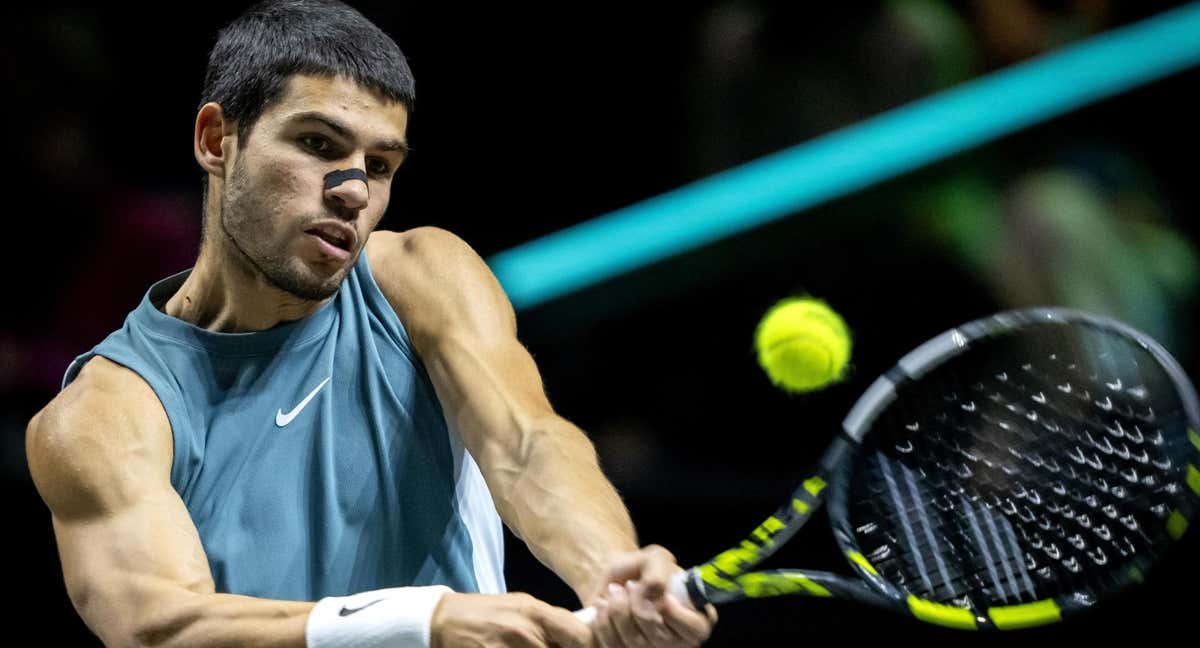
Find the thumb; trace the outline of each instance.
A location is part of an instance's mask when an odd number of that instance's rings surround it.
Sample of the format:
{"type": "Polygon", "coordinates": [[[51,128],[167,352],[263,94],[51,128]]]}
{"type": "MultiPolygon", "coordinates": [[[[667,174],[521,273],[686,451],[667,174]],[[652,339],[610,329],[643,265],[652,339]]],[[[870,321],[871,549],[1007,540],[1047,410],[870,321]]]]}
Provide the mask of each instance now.
{"type": "Polygon", "coordinates": [[[660,545],[649,545],[634,553],[619,555],[611,561],[608,574],[610,582],[621,583],[632,581],[639,582],[644,588],[644,596],[651,600],[659,600],[667,591],[667,585],[672,574],[681,571],[673,554],[660,545]]]}

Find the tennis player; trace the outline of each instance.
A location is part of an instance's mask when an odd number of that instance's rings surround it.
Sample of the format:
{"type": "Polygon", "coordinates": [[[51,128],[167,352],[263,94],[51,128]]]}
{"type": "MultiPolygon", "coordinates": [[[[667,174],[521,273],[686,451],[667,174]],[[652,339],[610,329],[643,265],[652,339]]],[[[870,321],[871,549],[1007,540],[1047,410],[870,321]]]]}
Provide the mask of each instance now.
{"type": "Polygon", "coordinates": [[[669,552],[657,546],[639,548],[629,515],[599,466],[586,434],[552,411],[531,355],[518,342],[513,308],[488,268],[466,243],[445,230],[374,231],[388,205],[392,181],[407,154],[406,131],[414,94],[410,68],[394,41],[356,11],[335,1],[283,0],[256,4],[222,31],[212,51],[194,131],[194,156],[206,175],[202,247],[193,268],[154,283],[122,327],[69,366],[61,393],[28,424],[27,452],[33,480],[52,514],[67,590],[80,616],[105,644],[115,646],[459,647],[468,646],[696,646],[708,637],[715,617],[697,612],[664,595],[666,579],[680,569],[669,552]],[[590,628],[563,609],[505,589],[501,519],[599,615],[590,628]]]}

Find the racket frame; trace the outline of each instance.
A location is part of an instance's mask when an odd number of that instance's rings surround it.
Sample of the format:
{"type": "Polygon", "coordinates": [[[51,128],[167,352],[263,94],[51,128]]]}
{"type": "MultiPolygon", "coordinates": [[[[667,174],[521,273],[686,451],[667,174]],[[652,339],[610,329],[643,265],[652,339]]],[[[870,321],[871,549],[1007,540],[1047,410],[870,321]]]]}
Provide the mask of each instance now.
{"type": "MultiPolygon", "coordinates": [[[[848,599],[900,612],[924,622],[962,630],[1014,630],[1053,623],[1092,607],[1097,598],[1080,592],[1018,605],[996,606],[979,611],[928,600],[904,592],[884,579],[858,548],[846,511],[851,466],[876,418],[897,398],[898,389],[968,350],[974,343],[1036,324],[1084,325],[1114,331],[1146,350],[1174,383],[1188,422],[1188,436],[1194,451],[1188,467],[1187,483],[1195,496],[1188,511],[1175,511],[1168,522],[1171,537],[1177,541],[1200,509],[1200,410],[1193,385],[1175,359],[1156,341],[1127,325],[1111,319],[1063,308],[1038,308],[1003,312],[965,324],[936,336],[909,352],[865,390],[843,420],[842,431],[791,497],[737,546],[725,551],[705,563],[681,573],[672,586],[673,591],[685,590],[694,607],[787,594],[848,599]],[[795,569],[750,571],[771,556],[811,519],[825,501],[834,536],[857,579],[827,572],[795,569]]],[[[1119,590],[1141,582],[1150,564],[1134,564],[1115,588],[1119,590]]]]}

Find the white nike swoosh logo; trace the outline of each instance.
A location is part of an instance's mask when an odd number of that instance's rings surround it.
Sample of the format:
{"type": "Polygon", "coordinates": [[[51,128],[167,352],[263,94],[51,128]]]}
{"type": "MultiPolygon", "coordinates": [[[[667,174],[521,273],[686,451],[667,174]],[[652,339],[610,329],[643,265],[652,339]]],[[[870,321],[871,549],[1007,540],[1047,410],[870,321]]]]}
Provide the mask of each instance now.
{"type": "Polygon", "coordinates": [[[317,393],[331,380],[331,375],[323,381],[311,392],[291,411],[285,414],[280,408],[277,412],[275,422],[278,427],[283,427],[288,425],[306,406],[317,393]]]}

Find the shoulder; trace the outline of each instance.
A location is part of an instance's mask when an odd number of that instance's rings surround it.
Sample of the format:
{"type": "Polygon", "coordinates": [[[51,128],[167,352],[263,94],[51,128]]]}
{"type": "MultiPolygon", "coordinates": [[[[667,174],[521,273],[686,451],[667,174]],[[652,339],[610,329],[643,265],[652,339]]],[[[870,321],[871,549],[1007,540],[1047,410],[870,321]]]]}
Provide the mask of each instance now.
{"type": "Polygon", "coordinates": [[[40,494],[57,516],[62,517],[114,507],[118,500],[135,494],[121,491],[123,472],[163,476],[169,480],[173,448],[169,419],[155,393],[143,379],[131,370],[99,356],[87,362],[77,378],[31,419],[26,432],[26,452],[31,475],[40,494]]]}
{"type": "Polygon", "coordinates": [[[447,230],[435,227],[421,227],[403,231],[375,231],[369,238],[366,251],[373,269],[385,279],[396,274],[411,272],[433,273],[437,277],[486,271],[486,265],[480,256],[462,238],[447,230]]]}
{"type": "Polygon", "coordinates": [[[515,315],[506,295],[484,260],[462,238],[444,229],[433,227],[421,227],[401,232],[377,231],[370,236],[366,251],[376,282],[414,337],[436,336],[447,332],[467,330],[482,334],[495,331],[515,333],[515,315]]]}

